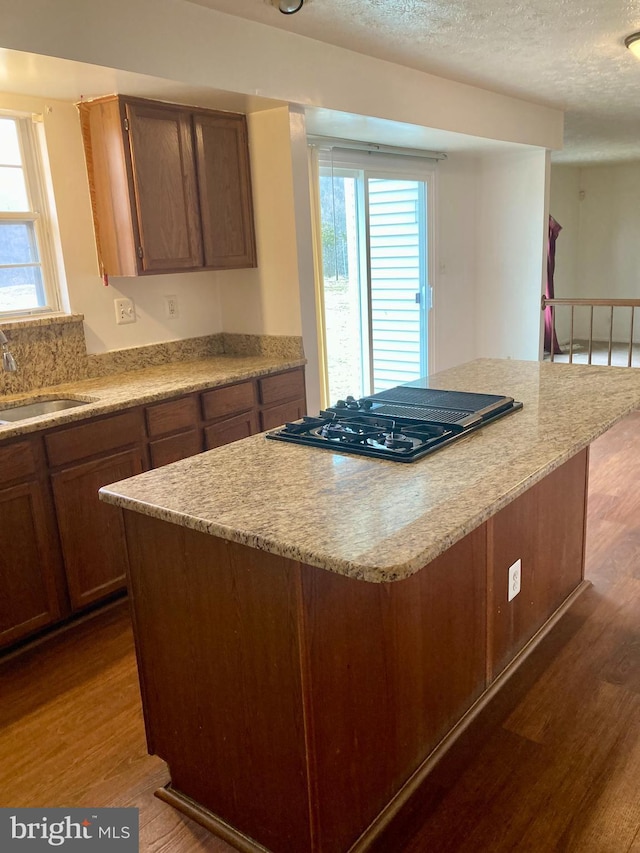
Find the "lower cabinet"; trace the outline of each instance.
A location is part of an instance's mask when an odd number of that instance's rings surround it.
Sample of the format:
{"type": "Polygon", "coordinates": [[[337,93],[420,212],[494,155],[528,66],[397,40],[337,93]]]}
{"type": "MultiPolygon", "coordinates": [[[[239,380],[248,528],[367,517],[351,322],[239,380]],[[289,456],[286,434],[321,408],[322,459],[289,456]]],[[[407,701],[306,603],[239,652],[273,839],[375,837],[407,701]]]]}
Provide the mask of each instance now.
{"type": "Polygon", "coordinates": [[[137,448],[71,467],[52,475],[52,483],[57,513],[59,530],[72,609],[77,611],[126,587],[125,577],[127,554],[122,514],[120,510],[99,501],[98,490],[103,486],[135,475],[143,471],[142,455],[137,448]]]}
{"type": "Polygon", "coordinates": [[[246,380],[98,418],[93,418],[0,445],[0,650],[126,590],[127,552],[122,511],[99,500],[100,487],[234,441],[298,418],[305,413],[304,370],[299,368],[278,374],[246,380]]]}
{"type": "Polygon", "coordinates": [[[103,486],[140,473],[145,469],[144,430],[142,412],[137,409],[120,414],[58,431],[45,437],[50,466],[54,467],[51,476],[59,533],[72,611],[76,612],[125,588],[127,554],[121,510],[99,501],[98,491],[103,486]]]}
{"type": "Polygon", "coordinates": [[[40,439],[31,439],[8,444],[0,448],[0,513],[0,583],[2,591],[0,598],[0,647],[11,644],[54,623],[68,613],[54,511],[48,487],[40,439]]]}

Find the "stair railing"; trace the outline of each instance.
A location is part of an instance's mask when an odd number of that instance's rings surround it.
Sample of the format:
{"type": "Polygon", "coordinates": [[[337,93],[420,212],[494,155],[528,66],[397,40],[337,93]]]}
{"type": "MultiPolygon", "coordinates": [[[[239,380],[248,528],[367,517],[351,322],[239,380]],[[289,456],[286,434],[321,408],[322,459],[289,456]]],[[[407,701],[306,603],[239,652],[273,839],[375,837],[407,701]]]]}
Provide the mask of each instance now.
{"type": "Polygon", "coordinates": [[[554,361],[553,342],[556,338],[556,307],[566,307],[570,309],[569,351],[568,356],[569,363],[573,362],[575,347],[574,331],[575,327],[575,308],[580,307],[585,307],[589,309],[589,320],[588,353],[587,363],[592,365],[594,339],[593,335],[594,321],[594,309],[608,309],[609,313],[608,326],[608,340],[606,341],[608,352],[607,364],[611,367],[614,344],[627,346],[627,341],[614,341],[614,310],[619,309],[630,309],[627,358],[627,366],[631,367],[633,357],[635,312],[636,308],[640,308],[640,299],[609,299],[559,298],[549,299],[542,295],[541,307],[543,311],[549,306],[551,314],[552,328],[550,360],[554,361]]]}

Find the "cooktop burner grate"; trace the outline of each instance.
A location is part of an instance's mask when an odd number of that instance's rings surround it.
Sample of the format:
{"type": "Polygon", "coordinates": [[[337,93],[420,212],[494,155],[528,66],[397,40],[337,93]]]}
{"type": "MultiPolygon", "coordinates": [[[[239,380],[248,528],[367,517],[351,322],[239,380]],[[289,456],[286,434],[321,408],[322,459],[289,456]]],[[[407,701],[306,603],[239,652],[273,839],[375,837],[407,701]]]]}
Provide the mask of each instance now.
{"type": "Polygon", "coordinates": [[[307,416],[266,434],[267,438],[378,458],[409,462],[431,453],[490,422],[522,407],[511,398],[489,395],[463,394],[459,392],[435,392],[425,389],[399,387],[383,393],[400,398],[404,396],[406,401],[394,403],[382,400],[382,394],[357,400],[351,396],[315,416],[307,416]],[[467,404],[472,397],[480,409],[452,407],[452,401],[467,404]],[[403,395],[403,390],[409,390],[411,394],[403,395]]]}

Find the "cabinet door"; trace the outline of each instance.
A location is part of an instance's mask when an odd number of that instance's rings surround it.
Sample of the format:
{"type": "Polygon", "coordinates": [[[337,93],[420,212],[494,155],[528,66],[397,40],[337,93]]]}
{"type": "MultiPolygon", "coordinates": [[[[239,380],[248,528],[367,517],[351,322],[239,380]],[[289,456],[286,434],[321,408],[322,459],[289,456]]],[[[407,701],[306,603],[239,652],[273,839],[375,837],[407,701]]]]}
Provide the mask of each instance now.
{"type": "Polygon", "coordinates": [[[179,109],[151,103],[125,102],[128,121],[132,179],[134,187],[137,219],[140,243],[138,250],[140,272],[168,272],[202,267],[202,256],[194,156],[190,113],[179,109]]]}
{"type": "Polygon", "coordinates": [[[60,575],[60,561],[49,496],[39,483],[31,481],[0,490],[0,583],[2,591],[0,598],[0,647],[14,642],[51,624],[64,615],[57,587],[57,579],[60,575]]]}
{"type": "Polygon", "coordinates": [[[256,255],[246,121],[244,116],[219,114],[195,113],[194,118],[194,131],[204,250],[204,267],[219,269],[256,267],[256,255]]]}
{"type": "Polygon", "coordinates": [[[73,610],[77,610],[125,588],[125,578],[127,555],[121,509],[100,502],[98,495],[98,488],[142,472],[144,463],[139,449],[131,449],[96,460],[75,465],[52,475],[52,482],[68,585],[73,610]]]}

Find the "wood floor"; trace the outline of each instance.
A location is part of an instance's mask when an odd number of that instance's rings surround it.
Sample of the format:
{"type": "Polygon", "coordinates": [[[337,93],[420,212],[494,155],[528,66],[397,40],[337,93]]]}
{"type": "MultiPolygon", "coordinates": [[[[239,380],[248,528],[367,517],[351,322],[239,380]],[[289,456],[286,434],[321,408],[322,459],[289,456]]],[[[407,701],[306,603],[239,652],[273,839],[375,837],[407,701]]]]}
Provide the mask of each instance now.
{"type": "MultiPolygon", "coordinates": [[[[483,853],[568,851],[572,853],[640,853],[640,415],[630,416],[592,445],[588,534],[587,577],[594,583],[434,771],[414,799],[375,845],[375,853],[483,853]]],[[[162,762],[146,753],[127,604],[119,604],[96,618],[0,664],[0,806],[135,806],[140,809],[141,851],[161,853],[228,852],[232,849],[152,795],[168,779],[162,762]]]]}

